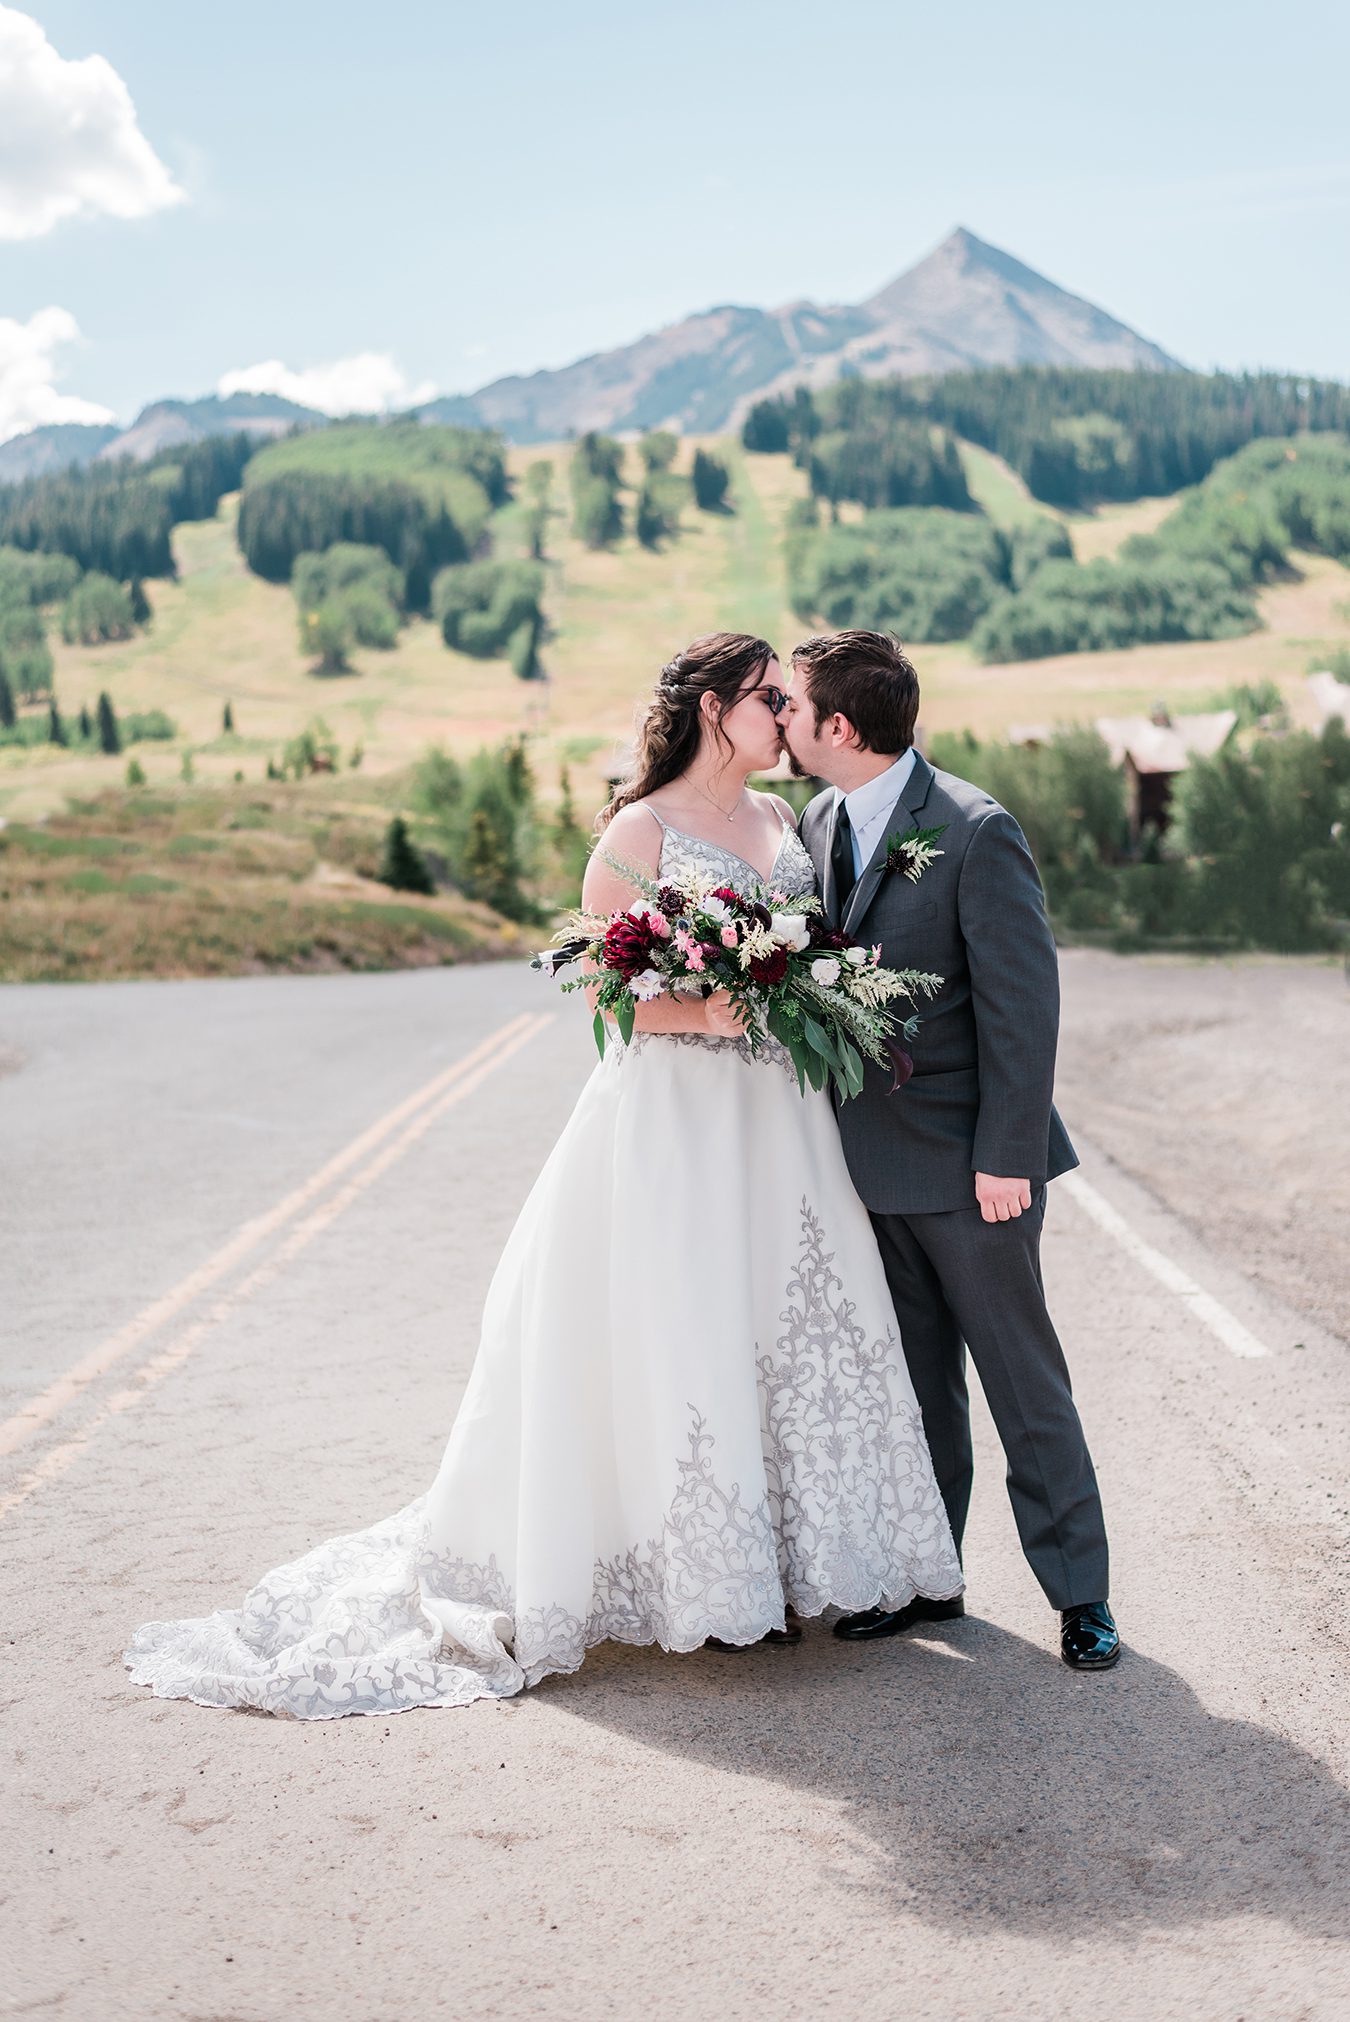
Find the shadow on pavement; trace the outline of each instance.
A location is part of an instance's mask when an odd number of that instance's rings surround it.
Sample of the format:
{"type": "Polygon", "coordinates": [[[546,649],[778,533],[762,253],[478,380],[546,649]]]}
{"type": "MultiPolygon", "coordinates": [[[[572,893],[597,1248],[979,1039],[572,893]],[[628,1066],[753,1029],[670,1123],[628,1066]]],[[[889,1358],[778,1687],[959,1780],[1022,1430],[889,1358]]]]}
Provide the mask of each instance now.
{"type": "Polygon", "coordinates": [[[1049,1937],[1128,1934],[1255,1913],[1286,1922],[1305,1937],[1346,1941],[1350,1886],[1350,1794],[1317,1759],[1263,1727],[1210,1715],[1175,1672],[1130,1650],[1108,1675],[1074,1677],[1050,1651],[970,1616],[919,1641],[911,1637],[859,1649],[841,1646],[818,1621],[796,1649],[757,1649],[737,1658],[704,1651],[682,1658],[607,1645],[577,1675],[541,1687],[557,1708],[633,1741],[709,1768],[771,1779],[812,1798],[846,1806],[846,1823],[874,1852],[873,1884],[899,1909],[960,1932],[998,1929],[1049,1937]]]}

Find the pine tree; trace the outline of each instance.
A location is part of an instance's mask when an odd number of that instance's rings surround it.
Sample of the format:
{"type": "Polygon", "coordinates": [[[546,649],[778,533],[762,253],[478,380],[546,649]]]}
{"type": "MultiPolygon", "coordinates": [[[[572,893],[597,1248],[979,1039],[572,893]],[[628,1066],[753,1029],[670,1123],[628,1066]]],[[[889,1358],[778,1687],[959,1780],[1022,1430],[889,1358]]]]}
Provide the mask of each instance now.
{"type": "Polygon", "coordinates": [[[48,740],[53,744],[63,746],[68,745],[68,736],[54,695],[49,703],[49,721],[48,740]]]}
{"type": "Polygon", "coordinates": [[[571,886],[579,892],[589,854],[589,843],[577,819],[569,768],[563,764],[559,777],[559,802],[554,821],[554,843],[560,864],[571,886]]]}
{"type": "Polygon", "coordinates": [[[0,729],[9,729],[14,727],[17,715],[13,693],[4,668],[0,666],[0,729]]]}
{"type": "Polygon", "coordinates": [[[692,482],[696,504],[702,511],[725,511],[730,472],[721,460],[698,449],[695,454],[692,471],[692,482]]]}
{"type": "Polygon", "coordinates": [[[235,726],[232,704],[227,700],[224,705],[222,721],[223,734],[230,735],[234,734],[235,726]]]}
{"type": "Polygon", "coordinates": [[[139,627],[149,626],[153,616],[153,611],[140,576],[135,576],[130,585],[131,610],[134,623],[139,627]]]}
{"type": "Polygon", "coordinates": [[[529,764],[525,739],[522,735],[508,742],[503,753],[504,774],[508,792],[517,806],[525,806],[532,800],[534,788],[533,775],[529,764]]]}
{"type": "Polygon", "coordinates": [[[87,741],[92,739],[94,732],[93,722],[87,704],[81,706],[79,717],[79,735],[81,739],[87,741]]]}
{"type": "Polygon", "coordinates": [[[396,815],[391,821],[385,835],[382,859],[378,875],[381,882],[393,889],[430,895],[434,894],[435,886],[427,864],[410,837],[405,819],[396,815]]]}
{"type": "Polygon", "coordinates": [[[474,808],[470,818],[463,859],[465,885],[471,896],[503,910],[512,903],[514,880],[508,854],[486,808],[474,808]]]}
{"type": "Polygon", "coordinates": [[[98,733],[101,750],[108,755],[118,755],[122,747],[120,732],[112,702],[106,691],[101,691],[97,705],[98,733]]]}

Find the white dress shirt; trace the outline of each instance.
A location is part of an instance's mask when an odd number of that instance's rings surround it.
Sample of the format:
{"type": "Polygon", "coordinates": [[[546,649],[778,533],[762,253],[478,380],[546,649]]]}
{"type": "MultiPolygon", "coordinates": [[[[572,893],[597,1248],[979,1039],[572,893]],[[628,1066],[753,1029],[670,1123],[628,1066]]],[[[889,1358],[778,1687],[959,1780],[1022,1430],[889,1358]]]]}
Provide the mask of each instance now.
{"type": "Polygon", "coordinates": [[[841,802],[846,807],[851,827],[855,878],[860,875],[881,838],[883,829],[914,767],[915,753],[912,746],[883,772],[846,795],[836,792],[836,807],[841,802]]]}

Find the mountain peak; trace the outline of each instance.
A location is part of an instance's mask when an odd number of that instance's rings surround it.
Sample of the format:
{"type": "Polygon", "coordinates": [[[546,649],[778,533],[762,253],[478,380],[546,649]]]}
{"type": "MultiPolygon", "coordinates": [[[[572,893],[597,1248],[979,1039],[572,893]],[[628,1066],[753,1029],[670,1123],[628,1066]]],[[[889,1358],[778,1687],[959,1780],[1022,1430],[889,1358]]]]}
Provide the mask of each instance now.
{"type": "MultiPolygon", "coordinates": [[[[872,297],[851,307],[796,300],[773,310],[726,304],[696,313],[617,349],[583,358],[566,368],[498,379],[474,394],[444,398],[418,410],[424,419],[495,428],[520,444],[557,440],[589,429],[624,431],[667,426],[695,433],[715,433],[737,425],[751,402],[801,386],[821,386],[845,373],[871,377],[946,373],[985,366],[1026,364],[1176,370],[1178,361],[1122,323],[959,224],[930,252],[872,297]]],[[[128,430],[105,427],[40,428],[0,446],[0,481],[105,455],[148,456],[170,445],[239,427],[263,437],[293,425],[320,424],[324,417],[272,395],[154,402],[128,430]]]]}
{"type": "Polygon", "coordinates": [[[876,324],[873,371],[940,371],[988,365],[1042,364],[1175,370],[1177,361],[1132,329],[960,225],[935,248],[862,305],[876,324]]]}

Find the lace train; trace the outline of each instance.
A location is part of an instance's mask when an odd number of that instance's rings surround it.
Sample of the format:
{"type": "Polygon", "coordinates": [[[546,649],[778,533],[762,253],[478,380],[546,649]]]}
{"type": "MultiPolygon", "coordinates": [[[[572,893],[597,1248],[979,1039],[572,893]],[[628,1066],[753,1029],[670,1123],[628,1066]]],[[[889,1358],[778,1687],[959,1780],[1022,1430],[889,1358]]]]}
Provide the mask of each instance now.
{"type": "MultiPolygon", "coordinates": [[[[787,1604],[803,1615],[956,1594],[962,1579],[903,1358],[871,1224],[849,1181],[829,1099],[797,1084],[770,1050],[755,1060],[739,1042],[680,1044],[651,1034],[629,1049],[614,1046],[592,1074],[507,1243],[487,1298],[478,1355],[437,1477],[425,1495],[373,1528],[335,1538],[265,1576],[236,1611],[142,1626],[125,1655],[133,1679],[161,1695],[317,1720],[508,1696],[581,1664],[587,1650],[606,1639],[688,1652],[712,1636],[745,1644],[782,1625],[787,1604]]],[[[787,831],[775,879],[788,892],[810,889],[810,863],[787,831]]],[[[726,853],[727,882],[750,869],[726,853]]]]}

